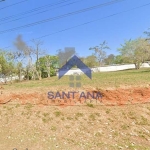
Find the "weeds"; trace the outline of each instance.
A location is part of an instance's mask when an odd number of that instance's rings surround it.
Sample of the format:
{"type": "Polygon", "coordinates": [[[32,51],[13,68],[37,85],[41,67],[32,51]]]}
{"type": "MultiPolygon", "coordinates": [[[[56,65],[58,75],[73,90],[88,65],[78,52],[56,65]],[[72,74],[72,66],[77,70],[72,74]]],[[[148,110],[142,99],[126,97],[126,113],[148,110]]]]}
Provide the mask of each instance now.
{"type": "Polygon", "coordinates": [[[16,108],[20,107],[20,104],[16,104],[15,108],[16,106],[16,108]]]}
{"type": "Polygon", "coordinates": [[[50,114],[48,113],[43,113],[43,116],[46,117],[50,114]]]}
{"type": "Polygon", "coordinates": [[[94,105],[90,103],[87,103],[87,106],[93,108],[94,108],[94,105]]]}
{"type": "Polygon", "coordinates": [[[48,119],[44,118],[42,118],[42,120],[44,123],[48,123],[50,121],[48,119]]]}
{"type": "Polygon", "coordinates": [[[94,135],[97,137],[101,137],[103,135],[99,132],[98,132],[94,135]]]}
{"type": "Polygon", "coordinates": [[[73,120],[73,118],[68,116],[67,119],[69,120],[73,120]]]}
{"type": "Polygon", "coordinates": [[[110,113],[110,109],[107,109],[106,112],[106,114],[109,114],[110,113]]]}
{"type": "Polygon", "coordinates": [[[60,119],[63,121],[66,119],[63,117],[60,119]]]}
{"type": "Polygon", "coordinates": [[[149,125],[147,118],[146,118],[142,116],[141,117],[140,122],[137,121],[136,124],[139,125],[149,125]]]}
{"type": "Polygon", "coordinates": [[[77,112],[76,117],[83,117],[83,113],[78,113],[77,112]]]}
{"type": "Polygon", "coordinates": [[[96,119],[94,114],[92,114],[89,116],[89,120],[90,119],[93,121],[96,119]]]}
{"type": "Polygon", "coordinates": [[[56,131],[58,129],[54,126],[52,126],[51,129],[52,131],[56,131]]]}
{"type": "Polygon", "coordinates": [[[136,118],[135,113],[130,111],[128,114],[130,119],[134,119],[135,121],[136,118]]]}
{"type": "Polygon", "coordinates": [[[63,114],[59,111],[55,111],[54,113],[56,117],[58,117],[62,115],[63,114]]]}
{"type": "Polygon", "coordinates": [[[34,106],[30,103],[27,103],[24,108],[28,110],[29,110],[34,106]]]}
{"type": "Polygon", "coordinates": [[[129,126],[125,124],[120,127],[124,130],[126,130],[130,127],[129,126]]]}

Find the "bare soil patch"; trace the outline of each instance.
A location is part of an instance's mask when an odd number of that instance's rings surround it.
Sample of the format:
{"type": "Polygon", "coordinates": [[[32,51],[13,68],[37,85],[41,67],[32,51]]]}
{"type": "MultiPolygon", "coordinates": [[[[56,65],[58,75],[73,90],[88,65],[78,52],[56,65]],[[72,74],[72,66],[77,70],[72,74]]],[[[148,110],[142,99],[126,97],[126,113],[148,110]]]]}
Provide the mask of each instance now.
{"type": "Polygon", "coordinates": [[[150,87],[136,87],[138,88],[133,87],[135,88],[122,89],[124,88],[113,89],[107,90],[109,89],[103,90],[105,89],[86,89],[78,91],[75,96],[73,100],[73,98],[67,98],[61,99],[59,98],[51,100],[52,99],[48,99],[48,92],[45,88],[41,91],[37,91],[33,89],[32,90],[24,91],[18,91],[20,90],[13,92],[9,91],[5,91],[5,89],[1,89],[0,100],[0,104],[12,103],[16,103],[25,104],[30,103],[36,105],[59,105],[63,106],[74,105],[83,105],[87,103],[92,103],[96,105],[108,105],[112,106],[117,105],[137,104],[144,103],[149,103],[150,101],[150,87]],[[89,92],[93,92],[95,93],[100,92],[102,96],[103,97],[96,100],[97,99],[87,99],[86,101],[84,97],[80,98],[80,95],[83,90],[85,92],[83,93],[89,92]]]}

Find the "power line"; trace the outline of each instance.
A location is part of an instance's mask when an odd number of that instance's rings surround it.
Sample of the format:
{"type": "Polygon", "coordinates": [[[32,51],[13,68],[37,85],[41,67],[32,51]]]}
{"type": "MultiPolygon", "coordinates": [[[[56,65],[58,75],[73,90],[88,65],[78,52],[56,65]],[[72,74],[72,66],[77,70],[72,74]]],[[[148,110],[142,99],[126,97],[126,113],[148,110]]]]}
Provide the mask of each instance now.
{"type": "MultiPolygon", "coordinates": [[[[150,5],[150,3],[147,3],[147,4],[132,8],[132,9],[127,10],[116,13],[113,14],[108,16],[104,17],[98,19],[83,23],[84,24],[81,24],[71,27],[61,30],[48,34],[41,36],[37,38],[33,38],[35,39],[39,39],[52,35],[63,32],[69,30],[82,26],[95,22],[99,21],[103,19],[109,18],[123,13],[129,12],[134,10],[139,9],[143,7],[145,7],[149,5],[150,5]]],[[[8,46],[1,49],[6,49],[12,46],[8,46]]],[[[26,42],[32,41],[30,40],[26,42]]]]}
{"type": "Polygon", "coordinates": [[[0,35],[1,34],[9,32],[15,31],[19,29],[25,28],[37,25],[47,22],[53,21],[59,19],[73,15],[74,15],[85,12],[95,9],[105,6],[111,5],[115,3],[121,2],[122,1],[126,1],[124,0],[114,0],[116,1],[112,1],[105,3],[97,5],[87,8],[73,12],[62,15],[56,17],[50,18],[36,22],[29,24],[25,25],[10,29],[6,30],[0,31],[0,35]]]}
{"type": "MultiPolygon", "coordinates": [[[[23,17],[18,18],[13,20],[2,23],[0,23],[0,25],[12,22],[23,19],[24,18],[25,18],[39,14],[44,13],[48,11],[53,10],[55,9],[64,7],[70,5],[74,4],[83,0],[78,0],[73,2],[72,2],[61,6],[50,9],[46,10],[44,10],[40,12],[30,15],[23,17]]],[[[11,19],[12,19],[12,18],[11,17],[11,19]]]]}
{"type": "Polygon", "coordinates": [[[28,11],[23,12],[15,15],[13,15],[6,17],[0,19],[0,21],[3,21],[11,19],[15,17],[18,17],[19,16],[28,14],[34,12],[41,10],[41,9],[50,7],[64,3],[68,2],[69,1],[71,0],[62,0],[60,1],[59,2],[46,5],[32,9],[28,11]]]}
{"type": "MultiPolygon", "coordinates": [[[[10,7],[15,6],[13,5],[18,5],[19,4],[27,1],[28,0],[25,0],[15,3],[12,4],[4,7],[0,8],[0,10],[10,7]]],[[[5,0],[1,0],[3,1],[5,0]]]]}
{"type": "Polygon", "coordinates": [[[81,24],[71,27],[58,31],[45,35],[44,35],[40,37],[34,39],[37,39],[43,38],[54,34],[55,34],[66,31],[72,29],[82,26],[95,22],[99,21],[103,19],[109,18],[120,14],[132,11],[146,6],[150,5],[150,3],[143,5],[127,10],[112,14],[113,15],[108,15],[108,16],[97,19],[87,22],[86,22],[82,24],[81,24]]]}

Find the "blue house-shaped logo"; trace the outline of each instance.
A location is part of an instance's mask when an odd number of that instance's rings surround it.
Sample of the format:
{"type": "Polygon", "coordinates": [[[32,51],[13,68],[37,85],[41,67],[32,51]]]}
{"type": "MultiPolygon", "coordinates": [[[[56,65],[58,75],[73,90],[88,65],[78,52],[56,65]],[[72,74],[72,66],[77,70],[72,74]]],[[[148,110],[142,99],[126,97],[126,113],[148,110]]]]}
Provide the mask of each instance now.
{"type": "Polygon", "coordinates": [[[92,74],[91,76],[92,72],[91,69],[84,64],[76,55],[73,55],[65,65],[60,68],[58,72],[59,76],[58,75],[59,79],[65,75],[65,73],[67,73],[73,66],[77,66],[77,68],[78,68],[86,75],[91,79],[92,78],[92,74]]]}

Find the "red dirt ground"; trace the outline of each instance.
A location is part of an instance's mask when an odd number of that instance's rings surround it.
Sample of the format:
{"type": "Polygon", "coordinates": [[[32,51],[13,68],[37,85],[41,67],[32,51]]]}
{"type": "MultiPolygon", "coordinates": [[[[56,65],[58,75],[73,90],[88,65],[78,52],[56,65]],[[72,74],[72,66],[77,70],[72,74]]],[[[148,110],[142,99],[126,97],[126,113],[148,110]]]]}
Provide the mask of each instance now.
{"type": "MultiPolygon", "coordinates": [[[[0,104],[4,104],[8,103],[17,104],[17,103],[24,104],[30,103],[36,105],[57,105],[61,106],[76,105],[85,105],[87,103],[92,103],[95,105],[111,105],[109,106],[122,105],[132,104],[143,103],[149,103],[150,101],[150,87],[142,87],[138,88],[130,88],[126,89],[106,90],[99,90],[103,97],[96,101],[97,100],[86,100],[86,102],[85,104],[85,99],[83,98],[79,100],[80,93],[75,96],[75,99],[67,99],[65,98],[64,100],[60,99],[53,100],[48,99],[47,95],[47,91],[40,92],[30,91],[30,93],[26,92],[20,92],[16,93],[5,91],[5,89],[0,89],[0,104]]],[[[96,90],[89,90],[91,89],[84,91],[87,92],[99,92],[96,90]]]]}

